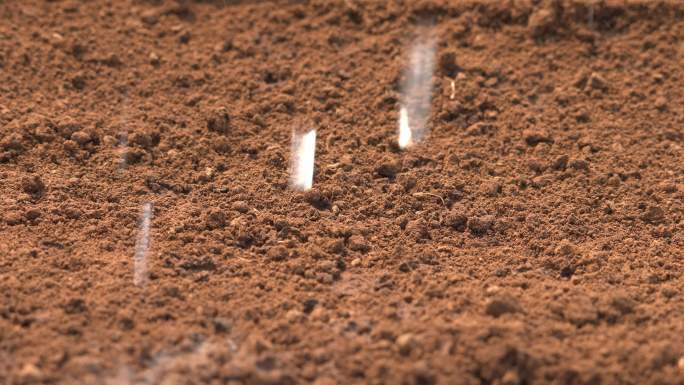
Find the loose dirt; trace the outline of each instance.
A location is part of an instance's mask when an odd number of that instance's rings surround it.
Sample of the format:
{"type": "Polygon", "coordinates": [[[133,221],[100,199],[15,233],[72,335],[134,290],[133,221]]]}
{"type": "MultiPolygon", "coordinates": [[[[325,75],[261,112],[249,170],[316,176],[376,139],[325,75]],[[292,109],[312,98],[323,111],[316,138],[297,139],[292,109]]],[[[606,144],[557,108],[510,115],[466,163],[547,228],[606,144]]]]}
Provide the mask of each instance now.
{"type": "Polygon", "coordinates": [[[684,231],[684,5],[678,1],[167,1],[4,1],[0,6],[0,384],[52,384],[684,384],[684,304],[682,286],[684,231]],[[399,93],[410,44],[424,25],[434,23],[437,51],[430,133],[422,143],[400,152],[396,144],[399,93]],[[303,193],[287,189],[292,129],[316,128],[318,139],[313,190],[303,193]],[[143,204],[153,206],[145,285],[134,286],[134,256],[143,204]]]}

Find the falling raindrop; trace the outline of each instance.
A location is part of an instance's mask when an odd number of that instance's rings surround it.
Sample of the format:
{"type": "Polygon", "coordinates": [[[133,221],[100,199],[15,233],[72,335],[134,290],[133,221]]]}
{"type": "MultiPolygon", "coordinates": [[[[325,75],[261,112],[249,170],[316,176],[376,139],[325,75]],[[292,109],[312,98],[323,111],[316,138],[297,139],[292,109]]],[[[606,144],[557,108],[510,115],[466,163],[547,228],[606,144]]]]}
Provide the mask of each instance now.
{"type": "Polygon", "coordinates": [[[431,106],[432,80],[434,70],[435,40],[426,32],[422,32],[414,42],[409,52],[409,65],[406,71],[401,87],[401,92],[398,141],[400,148],[405,148],[422,140],[427,134],[427,122],[429,118],[431,106]]]}
{"type": "Polygon", "coordinates": [[[301,132],[294,131],[292,139],[292,154],[291,177],[290,184],[293,189],[304,191],[311,189],[313,181],[313,177],[316,145],[316,130],[312,130],[301,132]]]}
{"type": "Polygon", "coordinates": [[[138,235],[135,246],[134,267],[134,284],[137,286],[144,286],[147,281],[147,256],[151,241],[150,236],[150,229],[153,209],[152,207],[152,203],[148,202],[143,205],[143,210],[138,235]]]}

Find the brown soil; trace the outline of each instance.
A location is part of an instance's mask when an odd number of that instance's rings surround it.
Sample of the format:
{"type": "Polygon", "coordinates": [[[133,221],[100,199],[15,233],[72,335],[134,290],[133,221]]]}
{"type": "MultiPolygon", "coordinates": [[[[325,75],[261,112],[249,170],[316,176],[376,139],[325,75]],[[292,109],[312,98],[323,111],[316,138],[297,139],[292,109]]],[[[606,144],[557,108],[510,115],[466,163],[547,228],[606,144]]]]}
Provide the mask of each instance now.
{"type": "Polygon", "coordinates": [[[0,0],[0,347],[0,383],[5,384],[590,384],[684,384],[684,302],[682,288],[684,232],[684,4],[679,1],[327,1],[36,1],[0,0]],[[439,43],[430,136],[421,144],[400,152],[395,145],[399,83],[416,27],[432,20],[439,43]],[[319,129],[314,189],[304,194],[287,189],[290,133],[303,125],[319,129]],[[143,204],[153,205],[148,285],[133,285],[133,258],[143,204]]]}

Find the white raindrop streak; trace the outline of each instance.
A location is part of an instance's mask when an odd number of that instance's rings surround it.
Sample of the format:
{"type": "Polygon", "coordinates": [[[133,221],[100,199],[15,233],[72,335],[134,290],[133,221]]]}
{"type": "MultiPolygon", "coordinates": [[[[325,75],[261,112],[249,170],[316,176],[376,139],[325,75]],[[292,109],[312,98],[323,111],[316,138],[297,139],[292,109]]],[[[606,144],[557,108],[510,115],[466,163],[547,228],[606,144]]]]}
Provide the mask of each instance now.
{"type": "Polygon", "coordinates": [[[401,89],[398,142],[400,148],[405,148],[422,140],[427,134],[427,122],[430,114],[433,72],[434,72],[435,41],[425,33],[414,42],[409,54],[409,66],[405,74],[401,89]]]}
{"type": "Polygon", "coordinates": [[[406,109],[403,105],[400,107],[399,128],[399,132],[398,143],[401,148],[405,148],[412,144],[412,133],[409,125],[408,118],[408,114],[406,109]]]}
{"type": "Polygon", "coordinates": [[[119,159],[119,171],[122,171],[126,169],[127,165],[128,139],[128,133],[124,131],[119,133],[120,158],[119,159]]]}
{"type": "Polygon", "coordinates": [[[152,203],[148,202],[143,205],[143,209],[139,232],[136,242],[134,261],[134,284],[137,286],[144,286],[147,281],[147,255],[150,245],[150,228],[152,217],[152,203]]]}
{"type": "Polygon", "coordinates": [[[292,156],[291,177],[290,184],[293,189],[304,191],[311,189],[313,181],[313,177],[316,145],[316,130],[313,129],[302,133],[294,131],[292,139],[292,156]]]}

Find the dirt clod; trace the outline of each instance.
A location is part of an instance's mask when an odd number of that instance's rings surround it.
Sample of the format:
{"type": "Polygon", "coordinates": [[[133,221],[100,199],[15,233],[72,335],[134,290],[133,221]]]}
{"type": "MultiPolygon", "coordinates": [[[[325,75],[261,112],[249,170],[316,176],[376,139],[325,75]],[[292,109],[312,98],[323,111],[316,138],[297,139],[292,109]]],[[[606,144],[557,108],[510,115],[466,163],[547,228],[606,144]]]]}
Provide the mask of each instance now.
{"type": "Polygon", "coordinates": [[[431,238],[428,225],[424,219],[420,218],[421,219],[417,219],[407,222],[405,229],[406,233],[412,237],[417,240],[425,239],[429,239],[431,238]]]}
{"type": "Polygon", "coordinates": [[[526,143],[530,146],[535,146],[541,143],[545,143],[552,144],[553,140],[551,136],[547,133],[543,131],[537,130],[527,130],[523,132],[523,136],[526,143]]]}
{"type": "Polygon", "coordinates": [[[448,226],[457,231],[465,231],[467,226],[468,221],[468,217],[460,212],[456,210],[452,210],[446,217],[445,221],[448,226]]]}
{"type": "Polygon", "coordinates": [[[44,194],[46,187],[41,178],[37,175],[28,176],[23,178],[21,182],[21,186],[23,191],[28,194],[35,198],[40,198],[44,194]]]}
{"type": "Polygon", "coordinates": [[[396,177],[396,175],[400,172],[402,167],[401,163],[398,159],[384,158],[376,167],[375,171],[379,176],[388,178],[392,179],[396,177]]]}
{"type": "Polygon", "coordinates": [[[363,236],[359,235],[352,235],[348,240],[348,248],[353,251],[364,252],[368,251],[370,248],[370,246],[363,236]]]}
{"type": "Polygon", "coordinates": [[[88,309],[84,300],[80,298],[76,298],[68,301],[64,306],[64,311],[68,314],[76,314],[85,312],[88,309]]]}
{"type": "Polygon", "coordinates": [[[488,215],[475,217],[470,218],[467,225],[469,230],[474,234],[479,235],[483,235],[490,231],[493,228],[495,220],[494,216],[488,215]]]}
{"type": "Polygon", "coordinates": [[[288,252],[286,248],[282,246],[277,246],[270,248],[267,252],[267,257],[272,260],[277,261],[282,261],[286,260],[288,256],[288,252]]]}
{"type": "Polygon", "coordinates": [[[83,131],[75,131],[71,136],[71,140],[75,141],[77,143],[81,146],[82,146],[89,142],[91,139],[90,135],[87,132],[83,131]]]}
{"type": "Polygon", "coordinates": [[[551,164],[552,169],[560,171],[565,170],[568,164],[569,159],[569,155],[560,155],[553,161],[552,166],[551,164]]]}
{"type": "Polygon", "coordinates": [[[634,300],[626,296],[621,295],[617,295],[612,299],[611,304],[614,308],[618,310],[620,313],[625,314],[633,313],[637,304],[634,300]]]}
{"type": "Polygon", "coordinates": [[[441,71],[445,76],[454,77],[460,69],[458,65],[456,60],[457,56],[455,51],[447,51],[440,54],[439,61],[439,67],[441,71]]]}
{"type": "Polygon", "coordinates": [[[222,210],[214,209],[207,213],[205,221],[207,229],[216,229],[225,227],[227,219],[226,215],[222,210]]]}
{"type": "Polygon", "coordinates": [[[308,299],[303,302],[303,312],[307,314],[308,314],[312,313],[316,306],[318,305],[319,301],[316,299],[308,299]]]}
{"type": "Polygon", "coordinates": [[[5,223],[11,226],[18,225],[24,222],[24,216],[18,211],[6,211],[3,216],[3,219],[5,223]]]}
{"type": "Polygon", "coordinates": [[[556,248],[556,254],[563,256],[572,256],[577,254],[577,250],[574,244],[572,244],[569,240],[565,239],[564,240],[560,242],[558,246],[556,248]]]}
{"type": "Polygon", "coordinates": [[[317,189],[313,189],[306,192],[304,196],[305,200],[314,207],[319,210],[330,210],[332,203],[332,197],[330,192],[325,191],[321,191],[317,189]]]}
{"type": "Polygon", "coordinates": [[[206,120],[207,124],[207,128],[211,131],[217,132],[222,134],[226,134],[230,132],[230,125],[231,121],[229,113],[225,107],[220,107],[211,111],[208,116],[206,120]]]}
{"type": "Polygon", "coordinates": [[[531,14],[528,20],[528,27],[534,37],[540,37],[544,35],[549,32],[552,32],[554,29],[556,21],[556,17],[555,13],[553,9],[549,7],[541,7],[531,14]]]}
{"type": "Polygon", "coordinates": [[[661,207],[657,206],[650,206],[642,216],[642,218],[645,222],[652,223],[657,223],[662,222],[665,218],[665,211],[661,207]]]}
{"type": "Polygon", "coordinates": [[[589,171],[589,164],[586,160],[582,159],[572,159],[568,165],[568,166],[575,170],[582,171],[589,171]]]}
{"type": "Polygon", "coordinates": [[[238,201],[233,203],[231,206],[232,209],[238,212],[243,214],[248,212],[250,208],[246,201],[238,201]]]}
{"type": "Polygon", "coordinates": [[[518,301],[514,297],[506,295],[502,295],[491,299],[486,306],[485,312],[486,314],[496,318],[500,317],[506,314],[511,314],[518,313],[522,311],[522,309],[518,301]]]}

